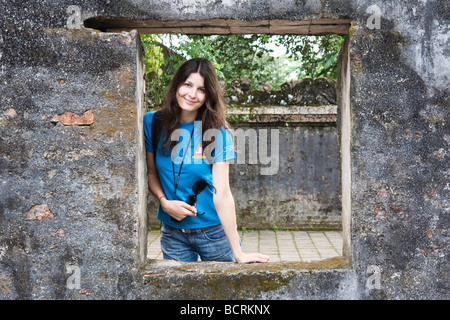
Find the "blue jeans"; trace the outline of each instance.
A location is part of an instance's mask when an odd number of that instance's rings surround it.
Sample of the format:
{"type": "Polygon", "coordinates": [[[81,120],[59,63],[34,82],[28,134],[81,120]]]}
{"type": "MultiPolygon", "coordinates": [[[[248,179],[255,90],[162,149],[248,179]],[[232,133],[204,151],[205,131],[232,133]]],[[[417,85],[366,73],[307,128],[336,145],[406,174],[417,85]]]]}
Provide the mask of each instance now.
{"type": "Polygon", "coordinates": [[[181,230],[163,224],[161,228],[161,247],[164,259],[175,260],[185,262],[193,262],[198,261],[199,256],[202,261],[230,261],[228,262],[234,261],[233,255],[224,231],[221,225],[216,226],[209,228],[205,228],[208,230],[194,229],[189,233],[185,233],[181,230]]]}

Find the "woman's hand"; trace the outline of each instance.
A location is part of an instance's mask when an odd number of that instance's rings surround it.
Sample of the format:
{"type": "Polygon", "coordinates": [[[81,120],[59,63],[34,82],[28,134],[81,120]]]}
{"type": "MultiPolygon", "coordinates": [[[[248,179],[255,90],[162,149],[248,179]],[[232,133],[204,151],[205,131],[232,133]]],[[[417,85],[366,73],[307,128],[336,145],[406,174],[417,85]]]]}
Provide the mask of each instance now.
{"type": "Polygon", "coordinates": [[[258,253],[252,253],[248,254],[242,253],[237,256],[235,256],[235,258],[236,262],[241,263],[265,263],[269,261],[269,256],[258,253]]]}
{"type": "Polygon", "coordinates": [[[197,212],[195,206],[192,206],[182,201],[174,200],[168,200],[164,197],[165,198],[162,198],[160,203],[162,207],[163,210],[176,220],[179,221],[183,220],[186,216],[196,216],[197,212]]]}

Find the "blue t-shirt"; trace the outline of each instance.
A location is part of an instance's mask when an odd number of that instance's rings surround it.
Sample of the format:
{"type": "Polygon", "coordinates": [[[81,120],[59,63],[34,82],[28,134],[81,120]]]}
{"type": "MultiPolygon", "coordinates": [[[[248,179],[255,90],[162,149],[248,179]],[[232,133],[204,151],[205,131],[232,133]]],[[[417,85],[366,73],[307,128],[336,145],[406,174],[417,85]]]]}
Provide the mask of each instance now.
{"type": "Polygon", "coordinates": [[[201,121],[195,121],[188,123],[179,123],[179,130],[175,130],[179,135],[178,142],[171,152],[161,153],[161,143],[164,132],[161,134],[161,138],[158,145],[157,152],[152,144],[151,131],[153,116],[155,112],[148,112],[144,117],[145,146],[147,151],[155,154],[156,167],[164,194],[168,200],[178,200],[187,202],[188,197],[194,194],[192,187],[198,180],[203,179],[210,183],[204,190],[197,195],[197,200],[196,205],[197,213],[206,213],[203,215],[198,214],[194,217],[188,216],[179,222],[172,221],[169,216],[159,205],[157,218],[165,224],[175,228],[192,229],[219,225],[220,223],[213,201],[212,172],[212,163],[234,159],[235,157],[232,138],[230,132],[222,128],[217,130],[212,130],[207,133],[213,136],[211,144],[202,151],[201,126],[201,121]],[[178,185],[175,196],[174,189],[179,172],[180,176],[178,185]],[[190,139],[190,148],[186,149],[187,143],[190,139]],[[204,155],[210,155],[211,161],[204,155]],[[173,161],[174,166],[172,166],[172,157],[173,161]],[[182,166],[180,173],[181,162],[182,166]]]}

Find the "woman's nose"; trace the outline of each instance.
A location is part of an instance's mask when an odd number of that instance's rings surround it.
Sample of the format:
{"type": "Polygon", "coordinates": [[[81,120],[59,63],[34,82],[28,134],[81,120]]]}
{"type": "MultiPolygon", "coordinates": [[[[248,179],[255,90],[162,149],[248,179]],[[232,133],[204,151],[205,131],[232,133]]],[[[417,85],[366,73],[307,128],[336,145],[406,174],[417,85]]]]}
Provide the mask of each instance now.
{"type": "Polygon", "coordinates": [[[188,96],[192,98],[195,98],[196,97],[197,89],[193,88],[191,88],[188,93],[188,96]]]}

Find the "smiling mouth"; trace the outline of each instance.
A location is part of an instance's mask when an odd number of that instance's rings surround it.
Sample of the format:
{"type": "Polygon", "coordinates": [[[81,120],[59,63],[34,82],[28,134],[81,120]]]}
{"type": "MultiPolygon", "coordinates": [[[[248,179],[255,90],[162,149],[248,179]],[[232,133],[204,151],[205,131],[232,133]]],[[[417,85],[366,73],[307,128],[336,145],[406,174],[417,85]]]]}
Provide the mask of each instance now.
{"type": "Polygon", "coordinates": [[[188,99],[184,98],[185,101],[189,104],[194,104],[197,102],[193,101],[192,101],[188,99]]]}

